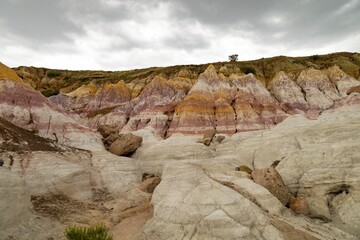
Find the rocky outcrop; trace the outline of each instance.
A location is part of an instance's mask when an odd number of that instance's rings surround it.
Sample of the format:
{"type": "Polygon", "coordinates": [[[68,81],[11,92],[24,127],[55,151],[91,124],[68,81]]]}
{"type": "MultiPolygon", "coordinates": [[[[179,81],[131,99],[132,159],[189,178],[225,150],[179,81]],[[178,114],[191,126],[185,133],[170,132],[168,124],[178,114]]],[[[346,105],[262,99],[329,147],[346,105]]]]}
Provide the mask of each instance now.
{"type": "Polygon", "coordinates": [[[316,216],[326,218],[324,219],[333,220],[339,227],[357,235],[360,235],[360,230],[355,222],[360,218],[360,213],[357,209],[360,204],[358,200],[359,193],[357,189],[359,182],[359,166],[354,163],[350,169],[335,168],[331,166],[325,166],[321,168],[318,166],[305,173],[301,178],[299,183],[300,187],[298,194],[300,196],[308,203],[310,213],[316,216]]]}
{"type": "Polygon", "coordinates": [[[291,215],[284,206],[264,188],[247,179],[227,176],[221,173],[216,175],[207,169],[191,164],[180,164],[165,165],[161,182],[155,190],[152,199],[154,207],[154,217],[149,221],[135,239],[256,239],[327,239],[327,237],[355,239],[350,235],[319,224],[309,222],[300,215],[296,217],[291,215]]]}
{"type": "Polygon", "coordinates": [[[50,102],[41,94],[25,84],[16,82],[8,79],[2,79],[0,82],[0,116],[10,122],[18,126],[32,131],[41,136],[74,146],[83,147],[101,147],[100,139],[98,134],[86,127],[79,124],[71,117],[62,110],[50,102]]]}
{"type": "Polygon", "coordinates": [[[106,110],[112,107],[116,107],[123,103],[126,103],[130,101],[130,91],[126,86],[124,81],[120,81],[115,84],[106,83],[101,88],[92,82],[86,85],[83,85],[75,90],[67,94],[61,94],[48,98],[53,102],[63,107],[66,111],[70,112],[74,112],[79,114],[83,116],[90,115],[90,116],[94,115],[101,114],[101,110],[106,112],[106,110]]]}
{"type": "Polygon", "coordinates": [[[304,96],[300,87],[282,71],[277,73],[270,83],[268,87],[271,92],[279,102],[282,109],[289,113],[306,112],[309,107],[307,102],[305,101],[304,96]]]}
{"type": "Polygon", "coordinates": [[[72,115],[77,114],[81,116],[86,116],[91,111],[100,110],[96,107],[101,104],[101,97],[96,97],[100,87],[91,81],[89,84],[84,84],[75,90],[67,94],[61,93],[57,95],[48,97],[50,101],[61,107],[67,112],[72,115]],[[96,99],[98,101],[95,101],[95,97],[96,99]]]}
{"type": "Polygon", "coordinates": [[[100,88],[97,91],[94,97],[89,104],[89,106],[88,110],[90,111],[94,111],[99,109],[103,109],[119,105],[120,104],[129,102],[131,97],[131,94],[124,81],[120,81],[114,84],[105,84],[100,88]]]}
{"type": "Polygon", "coordinates": [[[218,74],[213,66],[209,66],[205,72],[199,76],[198,80],[191,90],[188,95],[176,108],[175,114],[169,130],[170,135],[177,132],[185,133],[200,134],[209,129],[215,129],[219,133],[232,134],[236,132],[263,129],[271,125],[281,122],[286,116],[277,103],[263,85],[251,74],[244,76],[238,76],[232,75],[228,80],[223,74],[218,74]]]}
{"type": "Polygon", "coordinates": [[[297,79],[297,84],[303,89],[305,93],[305,97],[310,109],[317,110],[324,110],[331,107],[335,101],[340,99],[339,93],[334,85],[330,80],[326,74],[321,71],[312,68],[301,71],[301,72],[297,79]]]}
{"type": "Polygon", "coordinates": [[[237,130],[238,132],[264,129],[276,124],[284,120],[288,115],[282,111],[278,103],[270,94],[262,84],[261,82],[257,80],[253,74],[247,74],[249,75],[238,77],[233,77],[233,83],[237,88],[237,92],[235,98],[234,107],[236,111],[237,121],[237,130]]]}
{"type": "Polygon", "coordinates": [[[171,122],[173,113],[176,105],[184,99],[190,87],[190,86],[186,79],[178,78],[167,80],[161,77],[155,77],[144,89],[139,96],[131,101],[131,106],[130,111],[126,112],[130,119],[121,132],[135,131],[147,127],[151,127],[155,132],[161,136],[165,136],[169,127],[169,123],[171,122]]]}
{"type": "Polygon", "coordinates": [[[172,166],[167,166],[164,170],[161,183],[156,189],[153,196],[152,201],[155,213],[154,218],[147,222],[142,235],[139,239],[176,239],[183,238],[196,239],[200,238],[205,239],[229,239],[242,237],[243,238],[250,238],[262,235],[256,229],[263,229],[263,234],[267,234],[281,238],[281,233],[275,228],[271,224],[267,218],[256,205],[246,198],[231,189],[224,186],[208,177],[201,169],[182,164],[172,166]],[[202,197],[206,193],[207,198],[202,197]],[[246,218],[243,217],[246,212],[246,218]]]}
{"type": "MultiPolygon", "coordinates": [[[[301,70],[298,76],[279,71],[269,83],[267,87],[251,73],[247,75],[232,74],[224,68],[218,73],[214,66],[210,65],[198,78],[195,83],[185,76],[195,77],[184,72],[169,79],[159,76],[127,83],[120,81],[116,84],[106,84],[102,87],[93,82],[82,86],[70,93],[57,95],[50,98],[56,104],[63,107],[70,114],[80,114],[79,122],[94,128],[100,125],[107,124],[116,125],[119,130],[124,133],[131,132],[146,128],[163,137],[168,137],[175,133],[202,135],[207,130],[214,129],[218,133],[231,135],[237,132],[260,130],[269,128],[281,122],[291,114],[304,114],[310,119],[316,119],[323,110],[339,106],[339,102],[342,98],[346,98],[348,90],[360,83],[335,66],[324,70],[319,70],[312,68],[301,70]],[[135,87],[142,84],[138,92],[134,93],[135,87]]],[[[352,103],[343,101],[344,104],[354,104],[352,99],[352,103]]]]}
{"type": "Polygon", "coordinates": [[[337,65],[332,67],[328,68],[326,72],[328,77],[331,81],[336,87],[339,93],[339,94],[342,98],[346,97],[349,93],[348,92],[350,89],[360,85],[360,82],[351,77],[340,69],[337,65]]]}
{"type": "MultiPolygon", "coordinates": [[[[194,144],[196,137],[175,135],[165,140],[144,139],[143,147],[139,148],[134,156],[139,162],[143,171],[160,174],[163,172],[162,181],[155,191],[154,195],[160,194],[159,199],[163,197],[169,189],[160,191],[163,182],[172,181],[170,185],[182,186],[191,181],[187,173],[193,177],[197,176],[202,179],[207,179],[192,172],[178,169],[178,163],[184,163],[201,168],[211,169],[211,177],[228,183],[234,176],[251,181],[248,173],[233,171],[237,165],[255,166],[255,169],[265,168],[277,162],[274,166],[281,176],[285,186],[295,198],[290,199],[290,208],[298,214],[295,221],[297,226],[303,221],[301,215],[305,214],[309,216],[332,221],[321,226],[325,227],[328,223],[332,230],[347,232],[347,237],[342,237],[340,232],[335,239],[356,239],[358,229],[348,219],[357,219],[360,211],[357,211],[358,197],[357,185],[360,178],[357,175],[357,147],[359,140],[358,126],[359,120],[358,105],[345,105],[334,109],[324,111],[317,120],[310,120],[302,115],[291,116],[270,130],[255,132],[243,132],[227,138],[226,142],[209,148],[201,144],[194,144]],[[185,181],[179,184],[180,179],[188,179],[185,181]],[[167,171],[169,178],[163,176],[167,171]]],[[[258,205],[259,201],[270,210],[279,214],[286,209],[281,202],[266,189],[255,183],[251,185],[247,182],[248,188],[246,196],[256,196],[258,187],[263,188],[261,197],[256,198],[258,205]]],[[[170,206],[164,202],[160,211],[178,212],[177,204],[170,206]]],[[[311,229],[317,229],[317,233],[321,232],[319,239],[327,239],[333,237],[334,232],[329,235],[317,227],[312,225],[311,229]]],[[[157,208],[155,206],[155,216],[147,234],[158,227],[157,208]]],[[[169,220],[171,229],[178,229],[173,221],[169,220]]],[[[196,191],[189,191],[178,197],[185,200],[186,193],[196,191]]],[[[169,225],[163,225],[159,223],[164,230],[169,225]]],[[[244,189],[245,182],[238,185],[244,189]]],[[[314,224],[312,220],[306,224],[314,224]]],[[[240,193],[245,194],[245,189],[240,193]]],[[[192,184],[197,185],[197,181],[192,184]]],[[[173,196],[170,191],[169,195],[173,196]]]]}
{"type": "Polygon", "coordinates": [[[158,76],[151,80],[149,84],[143,86],[135,96],[133,94],[135,90],[131,84],[125,85],[123,81],[120,81],[116,84],[107,84],[100,88],[91,83],[85,86],[83,86],[68,94],[61,94],[50,98],[51,101],[64,108],[71,113],[76,113],[82,116],[81,122],[91,127],[97,127],[100,125],[115,125],[124,133],[130,132],[149,127],[161,136],[165,136],[169,127],[175,107],[186,95],[190,88],[190,79],[177,77],[169,80],[158,76]]]}
{"type": "Polygon", "coordinates": [[[186,98],[180,103],[176,107],[173,119],[171,123],[168,135],[175,133],[184,133],[201,134],[210,129],[218,129],[217,132],[235,133],[235,114],[234,110],[230,105],[234,94],[234,90],[226,80],[223,75],[218,75],[214,66],[210,65],[205,72],[200,75],[197,81],[190,91],[186,98]]]}
{"type": "Polygon", "coordinates": [[[93,83],[91,83],[84,85],[73,91],[67,94],[60,94],[49,98],[50,101],[63,108],[82,124],[95,129],[101,125],[116,125],[118,129],[123,128],[127,121],[127,115],[125,114],[113,111],[118,107],[129,103],[130,99],[130,91],[122,80],[114,84],[107,83],[100,87],[93,83]],[[81,118],[78,117],[79,114],[81,118]]]}

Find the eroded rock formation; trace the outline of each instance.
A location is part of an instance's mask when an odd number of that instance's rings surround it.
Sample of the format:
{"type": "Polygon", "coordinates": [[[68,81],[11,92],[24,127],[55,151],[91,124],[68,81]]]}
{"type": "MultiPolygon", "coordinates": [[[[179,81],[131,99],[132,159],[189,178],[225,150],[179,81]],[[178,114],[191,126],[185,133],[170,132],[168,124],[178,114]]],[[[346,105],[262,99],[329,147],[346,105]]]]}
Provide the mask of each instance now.
{"type": "Polygon", "coordinates": [[[149,128],[162,137],[168,137],[176,133],[202,135],[205,131],[213,129],[217,132],[230,135],[239,132],[267,129],[281,122],[291,114],[303,113],[310,119],[316,119],[322,111],[336,106],[360,83],[342,71],[339,67],[335,66],[322,70],[311,68],[300,71],[298,76],[288,75],[282,71],[278,72],[269,83],[267,87],[253,75],[230,74],[224,75],[222,70],[218,72],[211,64],[198,78],[194,84],[191,79],[178,76],[168,79],[158,76],[149,81],[135,98],[131,98],[132,92],[125,83],[120,81],[116,84],[106,84],[101,87],[93,83],[82,86],[72,92],[51,97],[50,100],[63,107],[70,114],[78,113],[81,117],[80,122],[91,127],[96,127],[102,124],[115,124],[120,131],[124,133],[135,131],[145,128],[149,128]]]}
{"type": "MultiPolygon", "coordinates": [[[[227,67],[217,70],[216,66],[210,66],[200,75],[183,69],[170,76],[154,76],[132,82],[117,81],[105,84],[92,81],[68,93],[64,92],[48,99],[30,87],[39,84],[29,75],[27,85],[10,69],[0,65],[0,158],[5,162],[0,168],[1,192],[10,196],[0,200],[0,207],[4,213],[0,217],[0,239],[61,239],[64,227],[69,224],[92,224],[103,220],[110,227],[115,239],[328,239],[359,239],[360,208],[358,147],[360,139],[359,113],[360,95],[357,90],[360,83],[337,67],[320,69],[304,68],[296,74],[286,71],[276,73],[270,82],[263,81],[262,75],[256,74],[243,75],[227,67]],[[142,138],[142,143],[131,157],[120,157],[105,151],[117,138],[119,134],[132,132],[142,138]],[[211,132],[212,145],[206,146],[195,142],[207,131],[211,132]],[[261,173],[264,181],[256,177],[260,170],[270,166],[275,171],[269,175],[261,173]],[[228,134],[222,144],[217,144],[215,134],[228,134]],[[105,142],[96,131],[99,126],[105,142]],[[103,128],[108,123],[112,128],[103,128]]],[[[49,71],[35,73],[50,77],[49,71]]]]}
{"type": "Polygon", "coordinates": [[[40,93],[29,86],[23,83],[7,79],[0,79],[0,116],[10,122],[18,126],[34,132],[41,136],[74,146],[80,146],[84,147],[88,145],[90,149],[100,145],[100,136],[93,130],[80,124],[63,110],[51,102],[40,93]]]}

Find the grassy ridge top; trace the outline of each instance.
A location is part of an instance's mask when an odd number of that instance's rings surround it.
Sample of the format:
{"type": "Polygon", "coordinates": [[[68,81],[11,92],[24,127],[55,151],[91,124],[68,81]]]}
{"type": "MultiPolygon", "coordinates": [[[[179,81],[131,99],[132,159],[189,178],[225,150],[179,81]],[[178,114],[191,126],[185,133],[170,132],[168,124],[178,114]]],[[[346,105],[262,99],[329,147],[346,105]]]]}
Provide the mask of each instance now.
{"type": "Polygon", "coordinates": [[[62,92],[66,93],[74,90],[82,85],[92,82],[99,85],[109,82],[114,83],[122,79],[126,83],[147,83],[154,77],[158,75],[170,79],[178,76],[195,79],[206,69],[209,64],[213,64],[217,70],[227,75],[233,73],[247,73],[252,72],[260,80],[266,84],[280,71],[284,71],[291,77],[295,77],[302,70],[306,68],[312,67],[316,69],[322,69],[337,65],[345,72],[358,80],[360,76],[360,53],[340,52],[323,55],[317,55],[302,57],[295,57],[279,56],[248,61],[230,62],[220,62],[196,65],[181,65],[165,67],[154,67],[142,69],[137,69],[125,71],[80,71],[60,70],[22,66],[14,69],[19,76],[33,87],[48,96],[62,92]]]}

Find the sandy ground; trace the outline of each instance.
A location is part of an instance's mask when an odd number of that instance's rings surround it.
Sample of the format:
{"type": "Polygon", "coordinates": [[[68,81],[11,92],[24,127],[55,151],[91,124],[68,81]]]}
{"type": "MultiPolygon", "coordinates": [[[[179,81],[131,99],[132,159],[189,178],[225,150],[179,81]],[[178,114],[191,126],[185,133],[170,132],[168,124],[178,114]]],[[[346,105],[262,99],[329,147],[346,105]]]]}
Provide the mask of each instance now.
{"type": "MultiPolygon", "coordinates": [[[[50,218],[63,224],[65,230],[66,226],[73,225],[87,226],[99,223],[104,223],[109,227],[112,234],[113,234],[114,240],[128,240],[133,239],[140,230],[145,224],[147,220],[151,219],[153,215],[153,208],[150,203],[150,200],[143,201],[138,205],[127,209],[121,212],[115,212],[111,207],[110,209],[104,206],[104,202],[87,202],[70,199],[64,196],[54,195],[50,196],[43,196],[31,197],[35,212],[39,215],[50,218]]],[[[117,202],[112,199],[112,204],[121,204],[121,201],[117,202]]]]}

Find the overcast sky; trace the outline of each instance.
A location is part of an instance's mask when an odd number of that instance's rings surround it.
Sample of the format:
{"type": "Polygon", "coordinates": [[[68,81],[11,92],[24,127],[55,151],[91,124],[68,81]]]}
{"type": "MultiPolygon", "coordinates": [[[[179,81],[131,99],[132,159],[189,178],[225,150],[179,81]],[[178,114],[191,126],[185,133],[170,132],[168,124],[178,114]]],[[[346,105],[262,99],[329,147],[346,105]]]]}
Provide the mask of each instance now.
{"type": "Polygon", "coordinates": [[[280,55],[294,56],[320,54],[341,51],[360,52],[360,0],[208,0],[0,0],[0,61],[12,67],[21,65],[67,69],[90,69],[119,70],[157,66],[206,63],[220,61],[227,61],[228,55],[238,53],[240,61],[280,55]]]}

